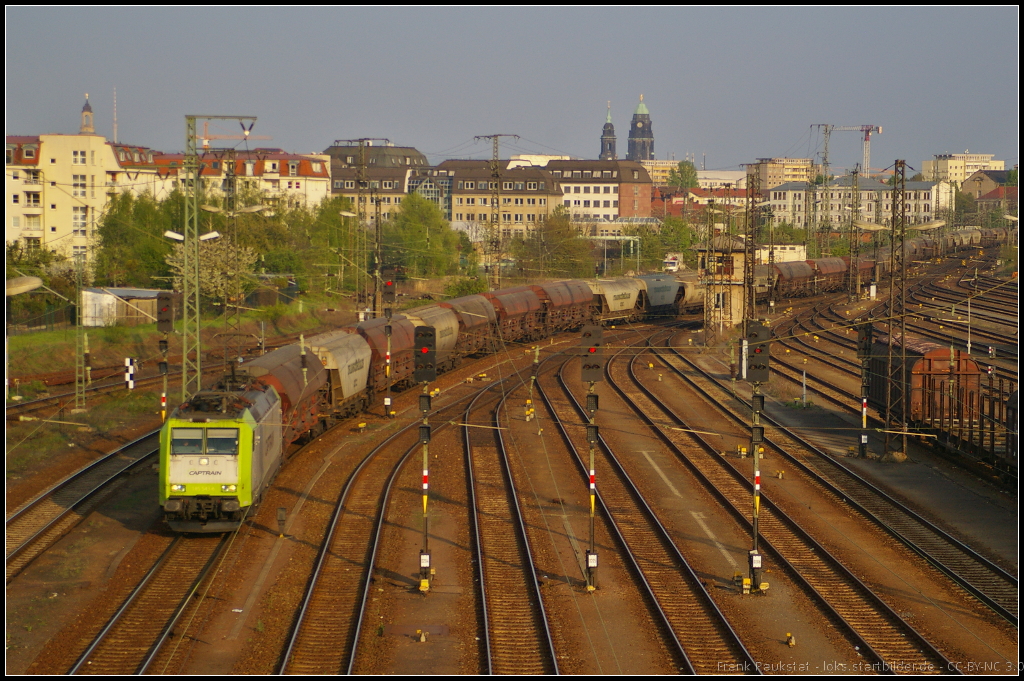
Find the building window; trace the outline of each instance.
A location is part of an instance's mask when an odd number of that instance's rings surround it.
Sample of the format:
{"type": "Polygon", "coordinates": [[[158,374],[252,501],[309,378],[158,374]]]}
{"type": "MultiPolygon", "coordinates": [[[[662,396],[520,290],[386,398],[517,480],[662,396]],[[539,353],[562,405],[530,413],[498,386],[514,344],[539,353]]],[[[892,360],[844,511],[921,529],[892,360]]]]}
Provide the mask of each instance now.
{"type": "Polygon", "coordinates": [[[588,200],[584,200],[583,203],[583,207],[585,208],[589,208],[590,206],[590,201],[588,200]]]}
{"type": "Polygon", "coordinates": [[[527,222],[535,222],[536,218],[536,214],[527,214],[527,222]]]}
{"type": "Polygon", "coordinates": [[[40,207],[40,194],[35,192],[28,192],[25,194],[26,200],[26,206],[33,207],[40,207]]]}
{"type": "Polygon", "coordinates": [[[473,181],[466,181],[465,184],[465,188],[471,190],[475,188],[475,182],[473,181]]]}
{"type": "Polygon", "coordinates": [[[72,210],[72,223],[73,235],[82,237],[87,236],[86,228],[87,226],[88,208],[75,206],[72,210]]]}
{"type": "Polygon", "coordinates": [[[523,221],[523,215],[521,214],[515,214],[514,217],[514,221],[517,223],[522,223],[523,221]]]}
{"type": "Polygon", "coordinates": [[[572,200],[564,200],[564,204],[566,207],[570,207],[572,202],[570,201],[572,200]]]}
{"type": "Polygon", "coordinates": [[[554,170],[556,171],[552,171],[552,176],[556,178],[561,178],[562,174],[563,173],[559,170],[554,170]]]}
{"type": "Polygon", "coordinates": [[[605,200],[603,203],[603,207],[605,208],[609,208],[610,206],[610,202],[609,200],[605,200]]]}
{"type": "Polygon", "coordinates": [[[546,198],[541,198],[539,201],[539,205],[546,206],[546,198]]]}
{"type": "Polygon", "coordinates": [[[37,237],[26,237],[24,240],[25,246],[26,251],[37,251],[41,249],[41,238],[37,237]]]}
{"type": "Polygon", "coordinates": [[[522,198],[515,198],[514,200],[514,204],[517,205],[524,205],[524,199],[522,198]]]}
{"type": "Polygon", "coordinates": [[[15,204],[19,204],[20,196],[17,194],[13,194],[12,197],[12,203],[15,204]]]}
{"type": "Polygon", "coordinates": [[[347,189],[354,189],[355,187],[355,181],[351,180],[349,180],[344,182],[344,188],[347,189]]]}
{"type": "Polygon", "coordinates": [[[23,154],[24,158],[29,159],[34,159],[36,155],[35,154],[35,150],[30,148],[23,149],[23,154]]]}
{"type": "Polygon", "coordinates": [[[86,197],[86,175],[73,175],[73,188],[72,195],[76,197],[86,197]]]}
{"type": "Polygon", "coordinates": [[[528,190],[535,190],[538,188],[538,184],[535,182],[529,182],[527,185],[528,190]]]}
{"type": "Polygon", "coordinates": [[[613,201],[612,204],[613,204],[612,207],[614,208],[618,208],[618,201],[613,201]]]}
{"type": "Polygon", "coordinates": [[[335,189],[339,189],[343,188],[343,182],[341,181],[335,181],[333,185],[335,189]]]}
{"type": "Polygon", "coordinates": [[[79,165],[85,165],[87,156],[86,155],[86,151],[80,151],[76,150],[72,152],[72,164],[79,165]]]}
{"type": "Polygon", "coordinates": [[[289,176],[297,176],[298,166],[298,162],[289,162],[289,176]]]}
{"type": "Polygon", "coordinates": [[[527,198],[526,200],[526,204],[529,205],[536,205],[536,198],[527,198]]]}
{"type": "Polygon", "coordinates": [[[520,182],[516,182],[515,185],[515,191],[523,191],[524,187],[524,183],[520,182]]]}
{"type": "Polygon", "coordinates": [[[513,182],[504,182],[503,185],[503,189],[506,190],[512,190],[513,186],[513,182]]]}

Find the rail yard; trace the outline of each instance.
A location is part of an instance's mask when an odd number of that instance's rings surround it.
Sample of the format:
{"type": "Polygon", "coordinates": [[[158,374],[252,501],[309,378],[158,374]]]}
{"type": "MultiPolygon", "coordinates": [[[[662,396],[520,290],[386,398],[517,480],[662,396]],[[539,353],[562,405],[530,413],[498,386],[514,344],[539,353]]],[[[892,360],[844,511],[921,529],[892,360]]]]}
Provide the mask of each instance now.
{"type": "MultiPolygon", "coordinates": [[[[851,263],[838,258],[779,268],[778,301],[766,314],[772,337],[770,380],[752,386],[739,375],[726,335],[706,346],[696,282],[672,275],[587,282],[542,282],[410,309],[295,342],[208,378],[205,389],[173,411],[162,431],[146,433],[43,489],[13,491],[26,500],[7,514],[8,673],[66,674],[269,674],[1016,673],[1018,664],[1017,459],[1017,279],[994,274],[998,242],[1013,235],[956,233],[945,252],[933,241],[910,244],[904,335],[895,343],[885,297],[851,296],[843,289],[851,263]],[[898,346],[908,359],[898,433],[884,415],[893,390],[886,364],[864,370],[898,346]],[[231,465],[235,477],[195,485],[189,477],[231,465]],[[72,578],[61,572],[70,555],[81,564],[72,578]],[[420,343],[433,361],[424,380],[420,343]]],[[[43,401],[8,407],[8,420],[55,409],[43,401]]]]}

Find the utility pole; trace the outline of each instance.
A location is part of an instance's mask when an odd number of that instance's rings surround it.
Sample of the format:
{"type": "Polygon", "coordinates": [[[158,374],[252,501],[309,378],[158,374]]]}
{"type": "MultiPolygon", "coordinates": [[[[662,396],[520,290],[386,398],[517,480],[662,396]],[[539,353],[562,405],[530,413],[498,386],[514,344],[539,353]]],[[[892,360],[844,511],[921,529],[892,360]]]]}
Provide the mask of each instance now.
{"type": "Polygon", "coordinates": [[[905,250],[906,216],[905,183],[906,161],[897,159],[894,168],[894,180],[892,190],[892,234],[890,252],[890,294],[887,318],[889,334],[887,359],[885,425],[885,451],[889,453],[889,447],[894,431],[900,434],[900,450],[905,456],[907,452],[907,420],[908,396],[904,395],[906,384],[906,271],[905,250]],[[898,352],[895,346],[897,333],[900,345],[898,352]]]}
{"type": "Polygon", "coordinates": [[[491,197],[490,218],[485,245],[485,262],[489,263],[492,269],[491,276],[492,290],[500,290],[500,264],[502,253],[502,245],[500,219],[500,209],[501,170],[499,154],[499,138],[504,137],[512,137],[518,140],[520,136],[512,134],[494,134],[490,135],[475,136],[474,140],[488,139],[492,140],[492,157],[490,162],[491,178],[491,197]],[[491,258],[486,257],[489,252],[491,258]]]}

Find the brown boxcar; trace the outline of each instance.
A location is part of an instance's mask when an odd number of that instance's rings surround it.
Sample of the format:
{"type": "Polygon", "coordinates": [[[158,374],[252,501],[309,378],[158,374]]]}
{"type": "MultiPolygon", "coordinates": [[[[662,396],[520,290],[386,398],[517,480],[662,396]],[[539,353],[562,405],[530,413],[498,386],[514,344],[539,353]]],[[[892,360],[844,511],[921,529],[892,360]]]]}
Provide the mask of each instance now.
{"type": "MultiPolygon", "coordinates": [[[[907,338],[906,387],[888,380],[888,336],[883,336],[874,344],[869,364],[869,405],[883,413],[886,405],[886,385],[890,386],[892,402],[896,402],[902,394],[906,396],[907,422],[914,427],[922,427],[955,434],[962,428],[970,429],[980,416],[982,369],[967,353],[955,349],[951,360],[950,348],[930,341],[917,338],[907,338]]],[[[893,350],[895,367],[899,365],[901,354],[898,338],[893,350]]]]}

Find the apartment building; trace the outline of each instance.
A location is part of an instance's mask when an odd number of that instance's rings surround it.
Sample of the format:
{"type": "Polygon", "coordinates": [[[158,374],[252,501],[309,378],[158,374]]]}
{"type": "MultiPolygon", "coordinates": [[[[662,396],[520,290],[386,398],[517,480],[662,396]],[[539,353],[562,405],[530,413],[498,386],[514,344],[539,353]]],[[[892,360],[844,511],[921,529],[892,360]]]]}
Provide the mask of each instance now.
{"type": "Polygon", "coordinates": [[[1004,161],[994,159],[994,154],[971,154],[966,152],[962,154],[936,154],[932,160],[926,160],[922,162],[922,173],[925,179],[931,181],[944,181],[961,183],[978,171],[1002,171],[1006,168],[1004,161]]]}
{"type": "Polygon", "coordinates": [[[493,215],[498,215],[502,237],[524,237],[537,225],[544,222],[561,200],[562,193],[558,182],[546,168],[533,165],[516,165],[506,161],[501,161],[500,179],[493,178],[490,162],[485,160],[447,160],[436,166],[437,176],[450,186],[451,198],[451,222],[453,228],[467,232],[473,241],[479,241],[486,235],[493,215]],[[496,190],[499,205],[493,205],[496,190]]]}
{"type": "MultiPolygon", "coordinates": [[[[785,222],[803,229],[814,224],[830,223],[837,226],[848,223],[854,211],[854,193],[859,195],[859,219],[880,224],[892,219],[892,186],[867,178],[859,177],[857,191],[853,188],[851,175],[834,179],[827,186],[816,187],[805,182],[783,184],[770,189],[766,194],[773,221],[777,224],[785,222]]],[[[907,182],[905,188],[906,213],[910,223],[921,223],[941,218],[953,207],[954,193],[952,185],[947,182],[907,182]]]]}
{"type": "Polygon", "coordinates": [[[640,162],[613,160],[552,160],[545,167],[554,180],[560,184],[562,195],[561,203],[569,210],[573,220],[587,222],[611,221],[626,217],[651,217],[652,181],[647,169],[640,162]]]}

